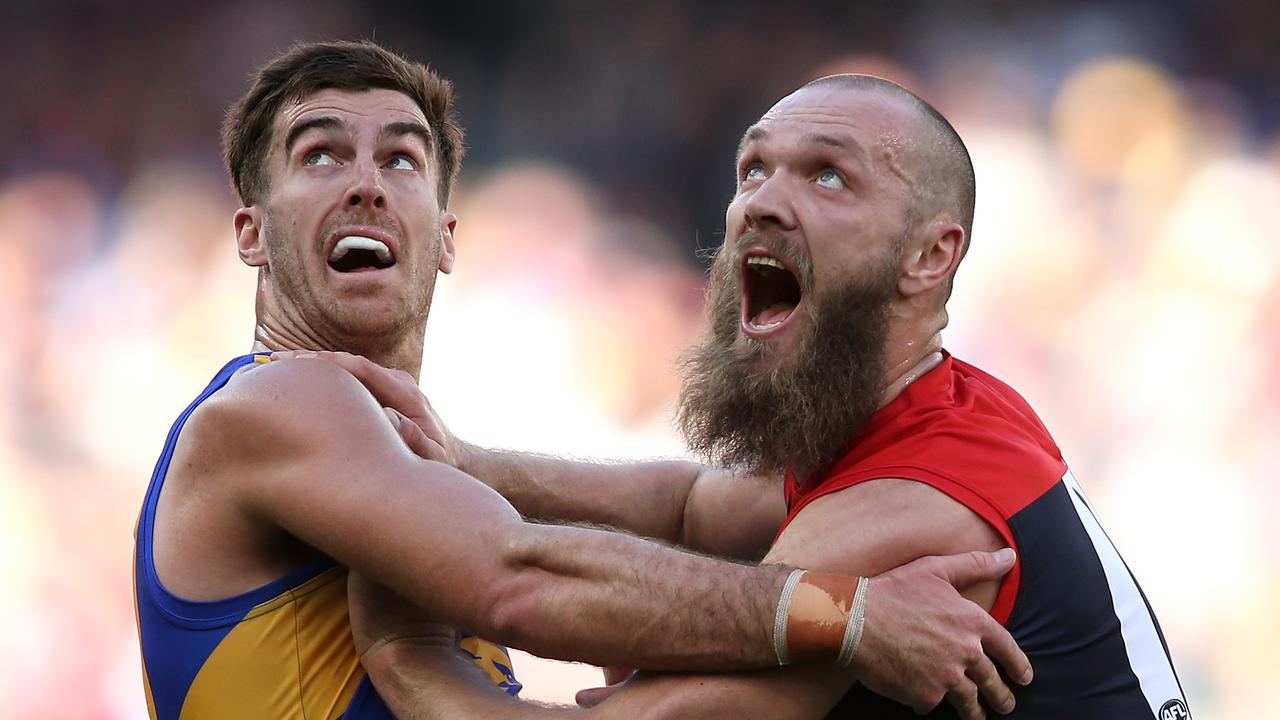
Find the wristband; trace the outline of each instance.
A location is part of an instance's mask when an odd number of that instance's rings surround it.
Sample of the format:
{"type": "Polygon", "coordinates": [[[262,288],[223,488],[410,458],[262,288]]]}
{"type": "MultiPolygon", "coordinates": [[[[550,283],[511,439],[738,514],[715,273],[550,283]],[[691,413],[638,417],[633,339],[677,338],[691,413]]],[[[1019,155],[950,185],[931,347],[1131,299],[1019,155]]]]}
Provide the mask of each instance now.
{"type": "Polygon", "coordinates": [[[788,576],[781,593],[775,617],[774,634],[773,633],[775,651],[779,665],[784,666],[790,664],[790,660],[787,645],[787,630],[788,618],[795,588],[805,571],[797,568],[788,576]]]}
{"type": "Polygon", "coordinates": [[[862,627],[861,603],[856,600],[859,593],[865,601],[866,578],[796,570],[789,576],[780,596],[774,626],[774,645],[780,666],[796,662],[823,661],[847,665],[860,639],[862,627]]]}
{"type": "Polygon", "coordinates": [[[856,588],[852,613],[847,625],[837,663],[840,667],[845,668],[850,664],[860,642],[865,622],[865,606],[866,596],[869,586],[869,579],[865,577],[860,577],[856,588]]]}

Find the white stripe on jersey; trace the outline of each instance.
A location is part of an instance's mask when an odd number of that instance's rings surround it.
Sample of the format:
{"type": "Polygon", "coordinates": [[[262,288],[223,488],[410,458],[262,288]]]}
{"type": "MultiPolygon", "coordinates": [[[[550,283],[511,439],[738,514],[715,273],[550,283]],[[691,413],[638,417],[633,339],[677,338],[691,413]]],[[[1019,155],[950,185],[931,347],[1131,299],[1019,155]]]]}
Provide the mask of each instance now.
{"type": "Polygon", "coordinates": [[[1148,608],[1128,569],[1099,523],[1073,474],[1068,470],[1062,480],[1068,489],[1068,493],[1102,563],[1131,667],[1137,678],[1154,716],[1159,718],[1162,706],[1172,700],[1185,700],[1148,608]]]}

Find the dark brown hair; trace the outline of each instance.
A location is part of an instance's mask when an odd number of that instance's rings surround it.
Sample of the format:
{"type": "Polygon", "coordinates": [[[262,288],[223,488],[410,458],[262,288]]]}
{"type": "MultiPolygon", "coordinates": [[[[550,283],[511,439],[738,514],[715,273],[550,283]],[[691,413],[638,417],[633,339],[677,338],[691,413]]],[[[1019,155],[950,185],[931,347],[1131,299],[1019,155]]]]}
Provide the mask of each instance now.
{"type": "Polygon", "coordinates": [[[282,106],[324,89],[356,90],[387,89],[402,93],[410,98],[422,109],[432,134],[432,150],[438,165],[438,196],[440,207],[445,208],[460,165],[463,152],[463,133],[452,107],[453,85],[422,64],[408,60],[369,41],[334,41],[297,44],[262,67],[257,73],[249,90],[227,113],[222,126],[222,141],[225,161],[235,190],[245,205],[258,204],[268,189],[267,160],[272,142],[275,117],[282,106]]]}

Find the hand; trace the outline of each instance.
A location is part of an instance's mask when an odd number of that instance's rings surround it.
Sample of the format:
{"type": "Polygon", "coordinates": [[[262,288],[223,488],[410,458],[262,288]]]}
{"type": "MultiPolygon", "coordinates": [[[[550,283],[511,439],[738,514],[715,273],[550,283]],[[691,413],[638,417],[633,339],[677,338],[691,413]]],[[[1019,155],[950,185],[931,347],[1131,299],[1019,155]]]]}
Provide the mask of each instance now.
{"type": "Polygon", "coordinates": [[[411,451],[423,458],[458,466],[463,446],[449,431],[419,387],[415,377],[404,371],[385,368],[361,356],[343,352],[317,351],[281,351],[272,354],[273,359],[320,359],[339,366],[354,376],[380,402],[392,424],[411,451]]]}
{"type": "Polygon", "coordinates": [[[869,689],[912,707],[918,713],[925,714],[946,698],[966,720],[979,720],[986,717],[978,698],[980,692],[988,705],[1003,715],[1014,708],[1013,694],[1000,676],[992,659],[997,660],[1011,679],[1024,686],[1033,678],[1030,662],[1007,631],[980,607],[960,596],[956,590],[980,582],[999,579],[1014,566],[1014,551],[1006,549],[994,553],[978,552],[942,557],[925,557],[871,579],[867,592],[864,632],[852,663],[857,677],[869,689]]]}
{"type": "Polygon", "coordinates": [[[454,646],[455,634],[452,628],[432,622],[424,616],[423,610],[404,599],[393,591],[366,578],[354,571],[348,571],[348,597],[350,622],[355,649],[362,662],[386,646],[397,641],[410,641],[421,644],[449,647],[454,646]]]}

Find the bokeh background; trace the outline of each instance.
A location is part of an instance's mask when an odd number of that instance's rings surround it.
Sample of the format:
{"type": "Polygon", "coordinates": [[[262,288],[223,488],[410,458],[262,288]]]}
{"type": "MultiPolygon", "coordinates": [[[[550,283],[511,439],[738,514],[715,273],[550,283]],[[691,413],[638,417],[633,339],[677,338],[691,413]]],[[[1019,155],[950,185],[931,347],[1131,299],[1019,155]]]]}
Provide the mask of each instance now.
{"type": "MultiPolygon", "coordinates": [[[[278,2],[247,0],[213,3],[5,0],[0,19],[0,693],[12,718],[144,718],[130,587],[131,530],[154,459],[171,420],[228,357],[249,349],[254,277],[232,250],[234,201],[218,158],[217,125],[253,68],[298,39],[371,37],[430,64],[455,81],[470,148],[453,208],[459,216],[457,273],[441,283],[428,332],[424,386],[453,429],[472,441],[522,449],[624,458],[682,453],[667,421],[678,383],[670,360],[700,332],[703,270],[698,251],[718,244],[733,183],[732,154],[741,131],[775,100],[812,77],[840,70],[874,71],[914,88],[951,118],[973,151],[979,186],[974,245],[956,286],[949,349],[1011,382],[1040,410],[1159,614],[1194,713],[1203,720],[1280,718],[1280,338],[1280,4],[1273,2],[761,2],[278,2]]],[[[530,697],[565,698],[597,678],[591,669],[518,658],[530,697]]]]}

